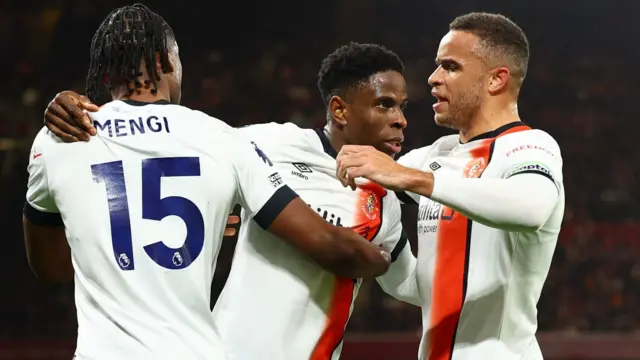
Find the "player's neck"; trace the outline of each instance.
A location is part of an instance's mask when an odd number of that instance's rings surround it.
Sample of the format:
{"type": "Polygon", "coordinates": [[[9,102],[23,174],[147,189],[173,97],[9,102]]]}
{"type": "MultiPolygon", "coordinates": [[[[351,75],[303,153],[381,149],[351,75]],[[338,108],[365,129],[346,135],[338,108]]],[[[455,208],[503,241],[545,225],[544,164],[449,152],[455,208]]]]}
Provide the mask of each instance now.
{"type": "Polygon", "coordinates": [[[460,141],[464,143],[477,136],[497,129],[504,125],[514,122],[520,121],[516,102],[513,102],[506,105],[496,107],[490,106],[480,109],[475,117],[471,119],[466,127],[460,130],[460,141]]]}
{"type": "Polygon", "coordinates": [[[169,97],[165,95],[166,91],[159,87],[156,93],[154,95],[151,91],[151,89],[137,89],[130,95],[127,88],[123,86],[119,88],[112,92],[112,100],[130,100],[147,103],[153,103],[162,100],[170,101],[169,97]]]}
{"type": "Polygon", "coordinates": [[[324,128],[323,130],[329,141],[333,149],[338,153],[339,153],[343,146],[347,144],[346,141],[339,136],[336,136],[336,132],[330,124],[327,124],[324,128]]]}

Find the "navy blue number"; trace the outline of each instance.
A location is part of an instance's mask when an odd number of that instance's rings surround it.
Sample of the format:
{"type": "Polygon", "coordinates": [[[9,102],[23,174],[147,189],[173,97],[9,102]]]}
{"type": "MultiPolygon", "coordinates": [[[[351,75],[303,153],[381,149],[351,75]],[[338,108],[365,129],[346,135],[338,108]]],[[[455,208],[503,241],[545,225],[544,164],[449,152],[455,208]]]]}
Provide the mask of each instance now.
{"type": "Polygon", "coordinates": [[[105,184],[107,196],[110,219],[111,232],[114,255],[118,264],[122,270],[132,270],[135,268],[132,245],[132,239],[128,201],[122,161],[91,165],[94,181],[105,184]]]}
{"type": "MultiPolygon", "coordinates": [[[[176,248],[168,247],[161,241],[144,246],[144,250],[154,262],[163,267],[170,269],[180,269],[188,267],[200,254],[204,245],[204,222],[202,214],[195,204],[186,198],[175,196],[161,198],[161,177],[200,176],[199,157],[177,157],[175,158],[159,158],[143,160],[142,165],[142,217],[146,219],[160,221],[168,216],[178,216],[185,222],[187,233],[183,246],[176,248]]],[[[92,170],[95,181],[105,183],[109,208],[114,255],[118,264],[122,270],[131,270],[135,269],[132,245],[132,239],[127,194],[122,161],[93,165],[92,170]]]]}

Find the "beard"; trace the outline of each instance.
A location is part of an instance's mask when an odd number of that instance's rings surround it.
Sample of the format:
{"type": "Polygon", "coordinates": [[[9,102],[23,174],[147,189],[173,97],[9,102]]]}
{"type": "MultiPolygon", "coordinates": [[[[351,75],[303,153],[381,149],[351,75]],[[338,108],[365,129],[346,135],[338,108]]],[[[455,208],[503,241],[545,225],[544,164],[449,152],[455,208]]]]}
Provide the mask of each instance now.
{"type": "Polygon", "coordinates": [[[456,98],[449,99],[447,112],[443,114],[435,114],[434,119],[437,125],[458,130],[470,121],[479,110],[481,103],[481,86],[478,84],[462,93],[456,98]]]}

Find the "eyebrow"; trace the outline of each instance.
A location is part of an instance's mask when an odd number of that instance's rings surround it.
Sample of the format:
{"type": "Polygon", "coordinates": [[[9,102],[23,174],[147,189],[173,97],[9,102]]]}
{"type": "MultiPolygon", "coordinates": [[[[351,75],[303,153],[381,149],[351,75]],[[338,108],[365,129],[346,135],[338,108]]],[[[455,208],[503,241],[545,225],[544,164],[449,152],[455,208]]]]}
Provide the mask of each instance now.
{"type": "Polygon", "coordinates": [[[404,97],[405,98],[401,101],[398,101],[398,99],[394,97],[386,95],[382,95],[375,98],[377,102],[384,101],[391,101],[397,104],[404,104],[408,102],[408,96],[404,97]]]}
{"type": "Polygon", "coordinates": [[[438,65],[446,65],[446,64],[450,65],[454,65],[461,66],[461,64],[457,61],[450,58],[445,58],[441,59],[437,58],[435,60],[435,64],[438,65]]]}

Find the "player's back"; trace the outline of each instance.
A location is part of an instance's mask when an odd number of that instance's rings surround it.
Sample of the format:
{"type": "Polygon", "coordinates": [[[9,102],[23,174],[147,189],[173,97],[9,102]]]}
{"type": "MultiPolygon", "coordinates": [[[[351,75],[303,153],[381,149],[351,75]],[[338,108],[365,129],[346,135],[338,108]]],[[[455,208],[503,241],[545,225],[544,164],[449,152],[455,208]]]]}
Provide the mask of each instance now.
{"type": "Polygon", "coordinates": [[[77,359],[221,359],[225,356],[209,311],[210,285],[228,213],[236,202],[236,179],[229,150],[231,143],[228,126],[199,112],[165,102],[150,104],[115,100],[91,115],[98,133],[89,143],[64,144],[46,131],[41,132],[34,146],[35,151],[42,151],[46,159],[48,182],[63,219],[72,251],[75,273],[76,301],[79,325],[77,351],[77,359]]]}

